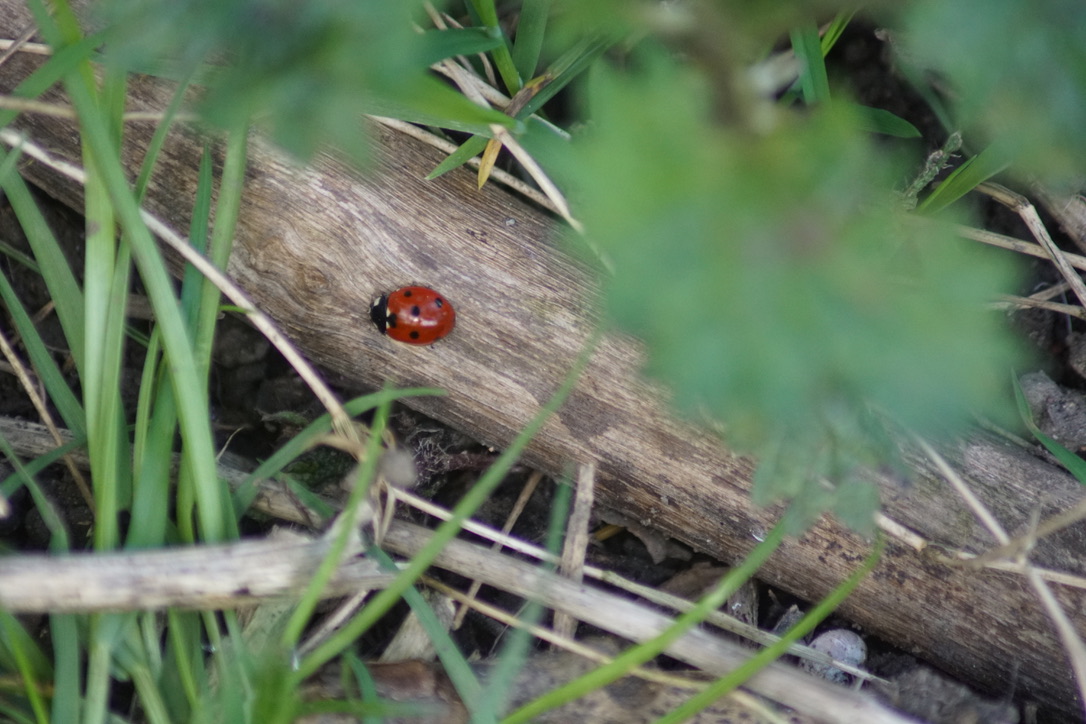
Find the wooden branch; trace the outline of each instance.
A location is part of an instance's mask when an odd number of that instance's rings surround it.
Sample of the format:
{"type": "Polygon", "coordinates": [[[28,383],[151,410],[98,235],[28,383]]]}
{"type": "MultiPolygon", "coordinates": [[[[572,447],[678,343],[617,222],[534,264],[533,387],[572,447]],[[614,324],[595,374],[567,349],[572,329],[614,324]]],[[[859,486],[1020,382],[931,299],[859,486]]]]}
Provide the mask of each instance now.
{"type": "MultiPolygon", "coordinates": [[[[315,510],[309,508],[277,481],[269,480],[256,481],[252,508],[281,521],[296,523],[313,528],[324,522],[321,515],[315,510]]],[[[0,416],[0,435],[21,459],[32,459],[53,451],[59,445],[45,425],[0,416]]],[[[217,468],[218,476],[236,491],[244,485],[249,476],[248,472],[234,465],[240,463],[231,453],[226,452],[220,458],[217,468]]],[[[90,472],[89,460],[84,448],[70,451],[69,456],[79,469],[90,472]]],[[[57,429],[61,445],[70,443],[74,438],[68,429],[57,429]]],[[[180,464],[180,456],[174,452],[171,461],[170,475],[175,477],[180,464]]],[[[325,502],[331,510],[336,507],[336,501],[326,499],[325,502]]]]}
{"type": "MultiPolygon", "coordinates": [[[[0,608],[12,612],[85,613],[111,611],[154,610],[169,607],[198,610],[216,610],[260,603],[274,598],[295,599],[301,595],[324,558],[328,555],[329,543],[324,538],[311,539],[284,531],[263,540],[241,541],[225,545],[102,554],[74,554],[70,556],[29,555],[0,558],[0,608]]],[[[370,559],[352,556],[337,569],[324,593],[327,598],[370,588],[383,588],[395,577],[370,559]]]]}
{"type": "MultiPolygon", "coordinates": [[[[447,397],[410,400],[408,404],[490,445],[504,447],[555,391],[597,323],[596,278],[557,245],[558,228],[549,217],[493,185],[477,192],[472,174],[459,170],[430,183],[422,179],[441,155],[413,139],[373,127],[375,166],[366,176],[326,154],[307,167],[292,165],[255,137],[230,272],[314,361],[362,385],[432,385],[449,391],[447,397]],[[369,302],[382,292],[413,281],[440,288],[457,307],[456,332],[432,348],[410,348],[378,335],[367,318],[369,302]]],[[[750,501],[751,462],[726,450],[714,435],[670,415],[663,392],[638,378],[641,353],[631,340],[611,335],[602,343],[568,402],[538,435],[525,456],[528,463],[556,474],[574,463],[597,463],[596,501],[726,561],[740,558],[773,523],[778,511],[756,509],[750,501]]],[[[949,568],[901,543],[891,542],[881,564],[845,603],[841,612],[868,630],[992,691],[1018,690],[1064,713],[1076,711],[1074,688],[1063,653],[1037,602],[1017,574],[949,568]]],[[[963,443],[955,458],[975,491],[1010,531],[1025,525],[1037,505],[1044,515],[1064,509],[1083,496],[1077,483],[1037,459],[980,439],[963,443]]],[[[919,464],[911,484],[882,481],[885,513],[906,530],[951,549],[983,550],[993,542],[927,464],[919,464]]],[[[760,571],[764,580],[813,601],[849,575],[870,550],[870,544],[827,518],[800,539],[791,541],[760,571]]],[[[182,230],[188,227],[203,137],[180,129],[168,140],[148,195],[147,208],[182,230]]],[[[19,124],[33,139],[74,162],[79,160],[77,128],[63,119],[24,115],[19,124]]],[[[1041,564],[1081,575],[1084,528],[1080,525],[1040,543],[1033,557],[1041,564]]],[[[21,173],[64,202],[79,208],[82,191],[35,163],[24,163],[21,173]]],[[[132,111],[164,108],[163,89],[149,79],[130,84],[132,111]]],[[[14,38],[30,19],[18,0],[0,0],[0,35],[14,38]]],[[[24,55],[0,67],[0,92],[8,92],[42,60],[24,55]]],[[[135,123],[126,130],[125,164],[135,169],[152,129],[135,123]]],[[[1060,587],[1057,598],[1073,614],[1086,608],[1084,591],[1060,587]]]]}
{"type": "MultiPolygon", "coordinates": [[[[638,602],[615,598],[594,586],[585,585],[541,570],[536,566],[495,554],[487,548],[461,541],[452,541],[436,558],[434,564],[512,593],[541,602],[549,608],[568,613],[575,618],[633,641],[645,641],[657,635],[671,623],[672,619],[638,602]]],[[[777,662],[758,673],[743,685],[750,690],[824,721],[893,722],[904,724],[905,718],[886,709],[865,695],[845,691],[809,676],[798,675],[796,667],[777,662]]],[[[749,658],[750,650],[697,626],[684,634],[667,649],[667,654],[720,677],[733,670],[749,658]]],[[[393,551],[410,556],[422,549],[429,540],[430,532],[412,524],[398,520],[387,533],[386,543],[393,551]]]]}

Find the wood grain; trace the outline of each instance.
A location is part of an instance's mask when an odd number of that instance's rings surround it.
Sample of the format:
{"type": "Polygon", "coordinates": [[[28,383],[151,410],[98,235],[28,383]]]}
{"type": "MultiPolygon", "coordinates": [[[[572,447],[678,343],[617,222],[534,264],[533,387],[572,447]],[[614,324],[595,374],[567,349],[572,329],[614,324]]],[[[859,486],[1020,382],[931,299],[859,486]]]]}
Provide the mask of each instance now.
{"type": "MultiPolygon", "coordinates": [[[[493,185],[477,192],[471,172],[456,171],[430,183],[422,178],[442,157],[433,149],[377,126],[372,128],[376,162],[369,174],[360,173],[327,154],[308,167],[291,164],[254,136],[242,212],[229,271],[314,361],[361,385],[432,385],[449,391],[446,397],[411,400],[410,405],[489,444],[502,448],[553,394],[597,322],[595,276],[558,244],[558,226],[549,216],[493,185]],[[367,318],[368,302],[383,290],[416,281],[445,292],[458,311],[457,331],[432,349],[398,345],[376,334],[367,318]]],[[[599,346],[575,391],[526,452],[526,461],[553,474],[590,461],[598,466],[597,501],[727,562],[740,558],[775,521],[774,513],[750,504],[751,462],[728,451],[715,436],[670,414],[663,391],[639,379],[640,349],[629,339],[611,335],[599,346]]],[[[990,691],[1024,693],[1065,714],[1080,710],[1065,657],[1038,605],[1021,580],[1013,574],[951,569],[892,541],[879,568],[844,605],[842,612],[867,629],[990,691]]],[[[1036,505],[1046,514],[1066,507],[1083,496],[1076,482],[1039,460],[980,438],[962,443],[953,458],[1007,529],[1022,528],[1036,505]]],[[[827,518],[800,539],[789,541],[761,572],[765,580],[810,600],[820,597],[851,573],[871,549],[868,543],[827,518]]],[[[910,484],[881,480],[887,516],[940,545],[981,550],[993,541],[936,475],[920,463],[910,484]]],[[[155,175],[146,206],[179,229],[187,229],[202,138],[191,129],[172,133],[155,175]]],[[[1034,557],[1046,565],[1082,575],[1086,536],[1080,524],[1040,545],[1034,557]]],[[[23,116],[18,126],[59,155],[78,161],[78,134],[72,122],[23,116]]],[[[21,173],[61,200],[78,208],[80,191],[34,163],[24,163],[21,173]]],[[[132,83],[130,108],[164,108],[163,89],[148,79],[132,83]]],[[[0,35],[13,38],[29,19],[17,0],[0,0],[0,35]]],[[[38,61],[22,56],[0,68],[0,91],[8,92],[38,61]]],[[[125,162],[133,169],[152,128],[132,124],[126,136],[125,162]]],[[[1058,588],[1057,593],[1082,630],[1086,598],[1081,590],[1058,588]]]]}
{"type": "MultiPolygon", "coordinates": [[[[276,599],[294,601],[303,594],[332,544],[325,538],[313,539],[281,530],[265,539],[241,541],[223,545],[93,554],[78,553],[65,557],[41,554],[1,557],[0,562],[0,608],[13,613],[33,612],[74,613],[145,610],[157,610],[168,607],[192,610],[217,610],[241,607],[276,599]]],[[[356,594],[361,589],[384,588],[394,577],[374,560],[354,555],[335,570],[325,596],[356,594]]]]}

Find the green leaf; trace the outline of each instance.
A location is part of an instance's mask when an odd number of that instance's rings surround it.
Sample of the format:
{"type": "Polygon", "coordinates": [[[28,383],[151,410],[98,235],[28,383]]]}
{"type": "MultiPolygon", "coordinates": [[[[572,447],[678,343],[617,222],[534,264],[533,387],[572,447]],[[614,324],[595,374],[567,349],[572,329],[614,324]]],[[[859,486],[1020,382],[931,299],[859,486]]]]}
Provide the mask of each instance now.
{"type": "MultiPolygon", "coordinates": [[[[117,36],[107,49],[110,62],[125,68],[164,66],[164,59],[173,58],[173,75],[189,76],[206,63],[218,69],[201,100],[202,115],[212,124],[227,129],[238,128],[251,118],[260,118],[277,144],[300,158],[307,158],[323,145],[333,144],[361,161],[365,159],[364,130],[358,119],[377,99],[386,104],[398,104],[418,114],[442,112],[450,103],[447,93],[432,102],[426,99],[438,84],[428,75],[430,61],[465,40],[465,49],[481,47],[480,33],[465,32],[450,36],[448,48],[434,35],[413,32],[410,13],[421,3],[392,0],[346,3],[335,0],[314,0],[301,4],[279,0],[253,3],[236,0],[196,0],[180,4],[165,0],[110,0],[102,4],[103,16],[117,24],[117,36]]],[[[462,114],[467,100],[453,110],[462,114]]]]}
{"type": "Polygon", "coordinates": [[[1012,377],[1018,411],[1020,417],[1030,432],[1080,483],[1086,486],[1086,461],[1045,433],[1038,427],[1033,419],[1031,410],[1019,383],[1017,379],[1012,377]]]}
{"type": "Polygon", "coordinates": [[[1086,26],[1086,4],[1076,0],[962,0],[923,0],[903,6],[902,60],[935,71],[951,83],[962,129],[976,129],[986,141],[1005,143],[1023,169],[1058,179],[1080,174],[1086,158],[1086,92],[1086,44],[1082,40],[1082,31],[1086,26]]]}
{"type": "Polygon", "coordinates": [[[514,45],[512,53],[514,64],[521,78],[532,78],[535,74],[544,40],[547,23],[551,10],[552,0],[526,0],[522,4],[516,30],[514,45]]]}
{"type": "Polygon", "coordinates": [[[941,183],[928,196],[916,209],[921,212],[935,213],[947,207],[985,181],[1006,169],[1010,163],[1011,159],[1007,150],[1002,144],[993,144],[984,149],[981,153],[968,159],[956,169],[941,183]]]}
{"type": "Polygon", "coordinates": [[[494,49],[493,56],[494,64],[510,95],[515,94],[522,86],[524,78],[520,76],[516,67],[508,44],[500,24],[496,7],[494,0],[470,0],[470,6],[480,20],[486,31],[503,41],[494,49]]]}
{"type": "Polygon", "coordinates": [[[830,100],[830,92],[820,37],[817,27],[812,23],[806,23],[800,27],[792,31],[791,36],[794,53],[801,64],[799,78],[805,102],[809,105],[830,100]]]}
{"type": "Polygon", "coordinates": [[[829,24],[821,38],[821,50],[823,56],[827,55],[839,39],[847,27],[852,18],[855,14],[855,10],[850,11],[839,12],[829,24]]]}
{"type": "MultiPolygon", "coordinates": [[[[1005,398],[1003,370],[1016,358],[1015,347],[996,316],[983,311],[981,304],[1010,282],[1008,270],[996,259],[941,232],[920,231],[907,223],[893,201],[893,185],[904,173],[855,131],[855,119],[847,107],[831,104],[803,117],[779,115],[770,131],[760,134],[719,126],[703,100],[709,97],[701,78],[646,50],[638,60],[643,72],[622,74],[600,68],[589,88],[588,106],[596,110],[590,132],[578,139],[570,153],[581,204],[576,213],[585,223],[590,239],[611,258],[616,272],[605,284],[607,308],[614,322],[645,340],[649,374],[666,382],[681,410],[722,421],[727,443],[768,461],[760,500],[797,495],[824,476],[837,483],[847,480],[851,469],[892,454],[872,423],[871,409],[930,434],[960,429],[974,410],[996,411],[1005,398]]],[[[833,497],[810,494],[812,505],[837,504],[833,497]]]]}
{"type": "Polygon", "coordinates": [[[765,539],[752,549],[740,564],[731,570],[691,608],[680,615],[665,629],[656,636],[628,649],[608,663],[550,691],[513,712],[502,720],[502,724],[518,724],[529,721],[547,711],[619,679],[636,667],[656,657],[684,633],[704,620],[709,613],[719,608],[743,583],[747,581],[780,546],[785,536],[786,524],[781,521],[768,533],[765,539]]]}
{"type": "Polygon", "coordinates": [[[921,133],[914,125],[887,110],[863,106],[856,106],[858,111],[856,116],[860,130],[902,138],[921,138],[921,133]]]}
{"type": "MultiPolygon", "coordinates": [[[[558,58],[543,74],[552,78],[513,116],[518,120],[522,119],[527,121],[526,126],[531,131],[533,121],[540,121],[532,117],[545,103],[582,73],[614,42],[610,38],[583,38],[558,58]]],[[[466,141],[428,174],[427,179],[431,180],[460,166],[484,150],[489,137],[489,130],[483,136],[474,136],[466,141]]],[[[518,134],[518,140],[526,140],[518,134]]]]}
{"type": "Polygon", "coordinates": [[[444,59],[460,55],[472,55],[486,52],[500,45],[502,40],[482,28],[454,28],[445,30],[428,30],[422,34],[423,41],[422,58],[423,62],[430,65],[444,59]]]}
{"type": "Polygon", "coordinates": [[[490,124],[496,124],[508,127],[515,127],[515,121],[500,111],[477,105],[458,92],[434,78],[419,78],[412,89],[402,89],[397,94],[370,98],[360,108],[366,113],[393,117],[410,122],[436,126],[457,131],[481,134],[490,134],[490,124]]]}
{"type": "Polygon", "coordinates": [[[426,180],[432,180],[452,170],[461,166],[484,150],[489,140],[487,136],[477,135],[468,139],[458,147],[456,151],[450,154],[426,176],[426,180]]]}
{"type": "Polygon", "coordinates": [[[875,567],[881,557],[884,546],[881,536],[869,556],[864,560],[860,568],[851,575],[809,611],[776,642],[752,656],[735,669],[692,696],[680,706],[656,722],[656,724],[676,724],[686,721],[697,712],[706,708],[733,690],[760,670],[786,653],[789,647],[809,634],[842,603],[875,567]]]}

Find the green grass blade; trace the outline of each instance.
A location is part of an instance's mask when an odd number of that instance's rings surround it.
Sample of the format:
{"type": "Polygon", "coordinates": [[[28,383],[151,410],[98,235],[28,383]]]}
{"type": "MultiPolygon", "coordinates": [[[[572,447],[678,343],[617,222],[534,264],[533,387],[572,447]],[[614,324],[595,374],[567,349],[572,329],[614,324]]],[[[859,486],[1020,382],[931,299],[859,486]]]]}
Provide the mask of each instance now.
{"type": "Polygon", "coordinates": [[[850,22],[856,11],[852,10],[838,13],[830,23],[822,36],[820,46],[824,58],[832,49],[850,22]]]}
{"type": "Polygon", "coordinates": [[[1010,165],[1011,156],[1002,146],[994,144],[987,147],[978,154],[968,159],[956,169],[918,205],[917,211],[930,214],[934,214],[950,205],[985,181],[1000,173],[1010,165]]]}
{"type": "Polygon", "coordinates": [[[475,135],[464,142],[454,152],[450,154],[426,176],[426,180],[433,180],[446,173],[463,165],[468,161],[483,151],[489,140],[486,136],[475,135]]]}
{"type": "Polygon", "coordinates": [[[592,37],[582,39],[558,58],[546,69],[543,75],[550,78],[514,117],[520,120],[527,119],[583,72],[610,47],[617,41],[609,37],[592,37]]]}
{"type": "MultiPolygon", "coordinates": [[[[178,413],[173,388],[165,377],[160,349],[161,337],[156,329],[146,357],[135,428],[135,465],[138,472],[133,504],[133,520],[127,543],[128,547],[146,547],[160,544],[165,538],[169,509],[160,502],[168,498],[173,447],[178,413]]],[[[213,183],[210,151],[205,146],[200,165],[189,239],[195,249],[205,252],[213,183]]],[[[181,286],[181,310],[192,340],[203,338],[196,330],[203,290],[208,281],[194,268],[187,264],[181,286]]],[[[178,486],[179,510],[186,539],[191,540],[193,536],[189,523],[194,493],[188,483],[178,486]]],[[[197,354],[206,368],[209,352],[197,354]]],[[[145,159],[144,172],[149,177],[151,166],[145,159]]],[[[210,303],[217,306],[217,295],[210,303]]]]}
{"type": "MultiPolygon", "coordinates": [[[[111,36],[109,29],[88,35],[77,42],[63,47],[54,47],[49,59],[24,79],[19,84],[12,92],[13,96],[31,99],[36,98],[54,85],[93,55],[95,49],[106,43],[111,36]]],[[[12,109],[0,109],[0,127],[8,126],[18,115],[19,111],[12,109]]]]}
{"type": "Polygon", "coordinates": [[[32,480],[37,473],[56,462],[64,455],[85,446],[86,439],[81,437],[76,437],[71,441],[19,466],[9,475],[0,482],[0,494],[9,497],[25,484],[27,480],[32,480]]]}
{"type": "Polygon", "coordinates": [[[17,660],[22,660],[23,664],[34,679],[50,679],[54,674],[53,667],[32,636],[26,632],[19,620],[12,614],[0,608],[0,666],[11,670],[20,665],[17,660]]]}
{"type": "MultiPolygon", "coordinates": [[[[257,492],[256,483],[260,480],[270,478],[278,474],[293,461],[309,450],[331,431],[332,421],[330,413],[325,413],[308,424],[265,460],[244,480],[235,493],[235,508],[241,515],[251,503],[257,492]]],[[[384,390],[352,399],[343,405],[349,416],[355,416],[373,409],[386,402],[409,396],[431,396],[444,395],[444,391],[434,388],[408,388],[399,390],[384,390]]]]}
{"type": "Polygon", "coordinates": [[[135,429],[133,497],[131,522],[125,546],[131,549],[148,548],[161,545],[165,542],[169,525],[170,506],[163,503],[170,498],[172,459],[176,433],[177,413],[173,388],[166,379],[161,364],[159,337],[156,332],[152,339],[142,381],[135,429]]]}
{"type": "MultiPolygon", "coordinates": [[[[17,147],[4,155],[0,161],[0,188],[6,179],[18,175],[18,166],[19,162],[22,158],[22,149],[17,147]]],[[[21,254],[4,241],[4,253],[8,253],[16,257],[21,254]]],[[[25,257],[23,263],[29,265],[33,264],[33,260],[29,257],[25,257]]]]}
{"type": "MultiPolygon", "coordinates": [[[[128,184],[108,118],[99,105],[94,78],[87,63],[83,63],[65,77],[65,87],[80,119],[89,166],[88,173],[97,175],[120,221],[160,327],[179,410],[183,461],[187,463],[196,482],[195,491],[201,533],[208,542],[226,538],[228,514],[223,509],[221,485],[216,473],[206,389],[201,386],[194,357],[163,258],[141,217],[137,202],[128,184]]],[[[55,2],[52,15],[39,0],[32,0],[28,5],[44,37],[59,49],[81,41],[78,22],[65,2],[55,2]]]]}
{"type": "Polygon", "coordinates": [[[1086,461],[1051,437],[1043,432],[1034,421],[1030,407],[1017,378],[1012,378],[1018,412],[1024,424],[1030,432],[1081,484],[1086,485],[1086,461]]]}
{"type": "Polygon", "coordinates": [[[54,688],[52,706],[52,719],[54,723],[79,721],[84,651],[79,638],[79,619],[73,614],[51,614],[50,619],[50,629],[54,659],[55,673],[53,678],[54,688]]]}
{"type": "Polygon", "coordinates": [[[551,10],[552,0],[524,0],[521,6],[512,53],[513,61],[519,75],[523,79],[534,78],[546,32],[547,23],[551,10]]]}
{"type": "MultiPolygon", "coordinates": [[[[206,390],[220,297],[218,289],[193,268],[187,265],[183,277],[180,304],[183,321],[191,341],[201,389],[206,390]]],[[[243,179],[247,144],[246,129],[242,128],[228,135],[226,155],[220,187],[218,215],[210,246],[210,260],[220,268],[224,268],[231,249],[243,179]]],[[[177,391],[166,383],[159,388],[154,406],[153,437],[148,442],[155,450],[151,458],[143,458],[142,481],[148,487],[141,502],[151,505],[159,493],[167,491],[170,454],[178,418],[177,391]]],[[[208,247],[207,238],[213,187],[211,152],[206,147],[201,159],[189,240],[196,249],[203,251],[208,247]]],[[[200,493],[189,461],[182,461],[178,476],[176,515],[183,538],[191,541],[197,537],[192,525],[194,510],[198,512],[200,493]]],[[[132,542],[149,544],[156,537],[164,534],[165,520],[156,512],[153,526],[149,525],[144,535],[132,542]]],[[[236,517],[226,517],[222,534],[228,538],[237,536],[236,517]]],[[[231,507],[230,499],[221,499],[223,509],[231,507]]]]}
{"type": "MultiPolygon", "coordinates": [[[[209,244],[209,259],[218,269],[226,270],[231,253],[234,235],[240,210],[247,160],[248,126],[244,125],[234,128],[228,135],[226,153],[215,216],[215,221],[209,244]]],[[[195,357],[204,387],[207,387],[215,329],[221,295],[217,287],[205,278],[202,282],[194,335],[195,357]]],[[[199,191],[209,196],[211,191],[209,183],[199,191]]]]}
{"type": "MultiPolygon", "coordinates": [[[[428,602],[414,586],[407,586],[403,592],[403,596],[431,641],[445,671],[456,690],[461,700],[473,715],[473,721],[493,721],[493,718],[478,718],[476,707],[481,698],[483,690],[470,665],[464,657],[428,602]]],[[[382,551],[375,549],[369,552],[387,569],[395,572],[399,570],[392,559],[382,551]]]]}
{"type": "Polygon", "coordinates": [[[429,566],[445,544],[455,536],[465,521],[487,498],[509,471],[534,435],[566,399],[586,366],[589,358],[599,342],[600,333],[596,332],[587,343],[560,388],[488,470],[454,508],[449,519],[439,526],[426,546],[415,555],[400,575],[378,594],[351,620],[301,662],[296,673],[299,681],[315,672],[318,668],[352,643],[398,601],[403,590],[414,582],[429,566]]]}
{"type": "Polygon", "coordinates": [[[297,604],[282,635],[281,644],[284,650],[293,650],[320,600],[320,595],[330,580],[341,562],[352,536],[356,534],[356,521],[362,503],[376,472],[382,445],[382,438],[388,419],[391,402],[387,401],[378,407],[372,424],[363,459],[354,476],[353,485],[340,517],[333,528],[336,534],[332,539],[328,551],[297,604]]]}
{"type": "Polygon", "coordinates": [[[164,346],[178,403],[184,458],[189,463],[195,482],[201,533],[208,542],[225,538],[226,513],[223,509],[212,441],[206,389],[202,385],[194,355],[163,258],[141,217],[138,206],[129,188],[116,150],[111,141],[106,122],[99,114],[91,89],[78,82],[68,82],[69,93],[83,121],[83,130],[107,192],[121,222],[162,332],[164,346]]]}
{"type": "Polygon", "coordinates": [[[496,7],[494,0],[471,0],[471,6],[479,18],[487,32],[497,38],[502,38],[503,42],[493,50],[494,63],[510,95],[515,94],[522,86],[524,80],[518,73],[500,24],[496,7]]]}
{"type": "Polygon", "coordinates": [[[66,426],[77,436],[84,436],[86,432],[85,414],[83,408],[38,332],[30,316],[26,311],[7,277],[0,270],[0,299],[5,305],[33,366],[50,399],[56,407],[66,426]]]}
{"type": "Polygon", "coordinates": [[[502,39],[494,35],[483,28],[450,28],[443,30],[432,29],[424,32],[423,36],[425,48],[423,60],[427,65],[431,65],[444,59],[461,55],[472,55],[484,53],[497,47],[503,43],[502,39]]]}
{"type": "Polygon", "coordinates": [[[156,162],[177,114],[181,109],[185,101],[185,97],[191,81],[191,77],[181,80],[169,104],[163,114],[162,120],[158,123],[149,143],[136,181],[134,186],[136,197],[142,201],[154,170],[156,162]]]}
{"type": "MultiPolygon", "coordinates": [[[[850,21],[855,11],[844,13],[839,13],[827,27],[820,40],[820,51],[823,59],[821,63],[824,68],[824,58],[831,51],[850,21]]],[[[787,106],[792,104],[800,95],[803,83],[802,73],[782,96],[780,100],[782,105],[787,106]]],[[[797,57],[800,57],[797,50],[797,57]]]]}
{"type": "MultiPolygon", "coordinates": [[[[85,188],[85,215],[87,222],[84,269],[86,367],[83,382],[84,405],[87,413],[88,452],[90,461],[96,510],[94,533],[95,547],[100,550],[111,549],[119,544],[118,514],[121,509],[129,507],[131,494],[130,479],[124,460],[131,460],[120,394],[124,358],[127,293],[130,287],[130,260],[126,247],[117,245],[114,209],[89,151],[85,147],[84,156],[87,174],[85,188]]],[[[116,145],[119,125],[116,97],[123,96],[123,80],[107,76],[103,90],[95,99],[111,142],[116,145]]]]}
{"type": "Polygon", "coordinates": [[[495,109],[478,105],[434,78],[423,78],[416,83],[413,92],[394,97],[388,96],[377,97],[367,100],[365,111],[371,115],[386,116],[424,125],[435,126],[468,133],[483,134],[489,133],[489,125],[496,124],[510,127],[514,125],[509,116],[495,109]]]}
{"type": "Polygon", "coordinates": [[[912,124],[887,110],[853,104],[858,111],[855,115],[860,129],[869,132],[882,134],[900,138],[919,138],[922,133],[912,124]]]}
{"type": "MultiPolygon", "coordinates": [[[[520,120],[525,120],[535,113],[549,100],[583,72],[615,42],[610,39],[593,38],[581,40],[572,48],[566,52],[545,71],[545,75],[549,75],[553,78],[532,98],[524,106],[513,118],[520,120]]],[[[427,180],[432,180],[464,164],[469,160],[483,151],[488,141],[488,137],[476,135],[470,138],[439,164],[426,176],[427,180]]]]}
{"type": "MultiPolygon", "coordinates": [[[[507,634],[496,665],[492,667],[484,695],[474,713],[480,720],[495,721],[506,708],[517,676],[527,661],[531,649],[532,635],[526,625],[514,629],[507,634]]],[[[573,487],[566,478],[558,482],[552,506],[545,549],[557,559],[560,554],[564,534],[568,519],[573,487]]],[[[530,601],[519,618],[524,624],[537,624],[544,614],[544,607],[535,601],[530,601]]],[[[540,567],[549,572],[555,569],[554,563],[545,563],[540,567]]]]}
{"type": "Polygon", "coordinates": [[[664,651],[668,646],[718,608],[747,580],[753,576],[784,539],[787,523],[782,519],[746,557],[740,565],[724,576],[718,584],[689,610],[677,618],[674,623],[657,636],[624,652],[608,663],[528,703],[505,718],[501,724],[519,724],[619,679],[664,651]]]}
{"type": "MultiPolygon", "coordinates": [[[[203,680],[206,675],[198,615],[191,612],[180,612],[172,609],[167,612],[166,632],[169,637],[167,655],[172,662],[172,670],[179,684],[185,708],[190,711],[195,710],[199,698],[200,688],[197,682],[203,680]]],[[[175,703],[175,709],[182,708],[175,703]]]]}
{"type": "MultiPolygon", "coordinates": [[[[58,515],[49,498],[45,496],[40,487],[15,453],[5,437],[0,434],[0,452],[14,468],[13,478],[16,477],[22,485],[26,487],[42,520],[50,532],[50,540],[49,549],[54,552],[64,552],[70,549],[70,539],[62,518],[58,515]]],[[[54,450],[50,454],[59,457],[60,453],[54,450]]],[[[48,456],[40,456],[39,461],[48,456]]],[[[6,481],[4,485],[9,485],[11,481],[6,481]]]]}
{"type": "Polygon", "coordinates": [[[808,634],[838,606],[873,569],[881,556],[884,541],[880,534],[871,553],[859,569],[821,601],[775,643],[754,655],[741,666],[715,682],[666,716],[659,719],[655,724],[679,724],[727,694],[785,653],[791,645],[808,634]]]}
{"type": "Polygon", "coordinates": [[[36,724],[36,721],[16,704],[12,704],[5,700],[0,699],[0,720],[7,722],[9,721],[13,724],[36,724]]]}
{"type": "MultiPolygon", "coordinates": [[[[214,181],[213,176],[213,161],[209,145],[205,144],[198,170],[197,186],[189,234],[189,243],[196,250],[206,255],[208,242],[214,181]]],[[[186,320],[190,326],[191,333],[195,337],[204,285],[206,281],[201,273],[191,264],[186,263],[182,278],[181,301],[182,309],[186,320]]]]}
{"type": "Polygon", "coordinates": [[[140,706],[146,720],[150,724],[170,724],[171,720],[163,696],[164,692],[156,678],[146,665],[136,665],[127,670],[134,685],[140,706]]]}
{"type": "MultiPolygon", "coordinates": [[[[344,653],[345,662],[344,671],[345,678],[348,671],[352,674],[353,678],[357,685],[363,702],[376,702],[378,698],[376,683],[363,662],[350,651],[344,653]]],[[[368,715],[363,715],[361,724],[382,724],[384,718],[368,715]]],[[[348,690],[346,684],[343,689],[348,690]]]]}
{"type": "Polygon", "coordinates": [[[134,686],[137,698],[146,721],[152,724],[169,724],[170,720],[163,696],[163,691],[152,672],[152,667],[160,668],[159,640],[160,634],[153,622],[153,614],[145,612],[133,616],[120,632],[120,636],[114,648],[113,661],[128,677],[134,686]],[[151,625],[147,628],[141,623],[147,623],[150,617],[151,625]],[[145,632],[147,636],[141,636],[141,632],[145,632]]]}
{"type": "MultiPolygon", "coordinates": [[[[36,261],[31,256],[16,249],[10,244],[5,241],[0,240],[0,254],[2,254],[36,274],[40,274],[40,269],[36,261]]],[[[16,158],[14,154],[8,154],[8,159],[16,158]]],[[[2,187],[2,181],[0,181],[0,187],[2,187]]]]}
{"type": "Polygon", "coordinates": [[[49,673],[50,669],[41,652],[16,619],[4,611],[0,611],[0,648],[12,671],[17,673],[36,720],[40,724],[45,724],[50,720],[43,694],[43,674],[49,673]]]}
{"type": "Polygon", "coordinates": [[[91,634],[87,649],[87,669],[81,713],[81,721],[85,724],[106,724],[110,683],[110,672],[112,660],[112,647],[97,634],[103,615],[92,616],[91,634]]]}
{"type": "MultiPolygon", "coordinates": [[[[20,176],[14,175],[0,179],[3,190],[24,232],[56,308],[57,315],[77,370],[82,374],[84,369],[84,302],[81,288],[56,239],[41,213],[27,186],[20,176]]],[[[0,159],[5,156],[0,151],[0,159]]],[[[81,431],[86,427],[80,425],[81,431]]]]}
{"type": "Polygon", "coordinates": [[[809,105],[827,102],[831,97],[818,28],[812,23],[805,23],[791,32],[791,41],[795,54],[801,65],[799,78],[804,101],[809,105]]]}

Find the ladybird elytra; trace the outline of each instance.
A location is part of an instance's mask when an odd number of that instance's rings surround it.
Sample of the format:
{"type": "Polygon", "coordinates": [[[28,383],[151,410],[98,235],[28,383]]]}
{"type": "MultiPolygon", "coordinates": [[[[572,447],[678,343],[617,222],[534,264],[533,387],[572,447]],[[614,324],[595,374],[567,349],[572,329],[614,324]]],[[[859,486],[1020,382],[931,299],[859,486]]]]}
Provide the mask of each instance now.
{"type": "Polygon", "coordinates": [[[429,287],[417,286],[407,286],[380,296],[371,307],[371,318],[379,331],[396,341],[417,345],[430,345],[449,334],[455,325],[455,310],[445,297],[429,287]]]}

